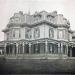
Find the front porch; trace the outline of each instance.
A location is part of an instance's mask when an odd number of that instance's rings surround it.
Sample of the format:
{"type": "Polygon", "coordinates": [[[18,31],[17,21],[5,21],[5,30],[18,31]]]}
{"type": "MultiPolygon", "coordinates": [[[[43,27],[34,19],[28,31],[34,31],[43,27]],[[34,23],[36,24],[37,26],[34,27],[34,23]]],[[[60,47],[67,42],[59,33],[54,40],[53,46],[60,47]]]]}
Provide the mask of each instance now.
{"type": "Polygon", "coordinates": [[[30,59],[30,58],[33,59],[31,58],[36,59],[42,59],[40,58],[44,59],[42,58],[46,59],[47,57],[47,59],[52,58],[63,58],[64,56],[64,58],[69,56],[70,58],[72,55],[72,48],[73,47],[69,46],[68,42],[63,41],[59,41],[51,39],[52,40],[48,39],[41,39],[39,40],[35,40],[31,41],[25,40],[11,41],[5,41],[4,43],[2,42],[4,45],[4,51],[3,49],[4,53],[4,56],[7,58],[16,58],[14,59],[19,58],[23,58],[27,59],[25,58],[30,59]]]}

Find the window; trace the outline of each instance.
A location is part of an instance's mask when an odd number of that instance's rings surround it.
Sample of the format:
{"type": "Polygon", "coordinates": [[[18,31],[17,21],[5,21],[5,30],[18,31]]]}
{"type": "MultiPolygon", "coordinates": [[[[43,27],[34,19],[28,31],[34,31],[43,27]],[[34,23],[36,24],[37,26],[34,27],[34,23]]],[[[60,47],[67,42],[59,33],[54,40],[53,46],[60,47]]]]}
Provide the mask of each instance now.
{"type": "Polygon", "coordinates": [[[62,31],[59,31],[59,38],[62,38],[62,31]]]}
{"type": "Polygon", "coordinates": [[[9,33],[7,33],[7,41],[9,38],[9,33]]]}
{"type": "Polygon", "coordinates": [[[19,39],[21,36],[20,30],[19,29],[19,39]]]}
{"type": "Polygon", "coordinates": [[[9,37],[12,38],[12,30],[10,30],[10,34],[9,37]]]}
{"type": "Polygon", "coordinates": [[[31,30],[32,29],[26,29],[25,33],[25,37],[29,39],[32,37],[31,30]]]}
{"type": "Polygon", "coordinates": [[[10,23],[15,21],[14,20],[13,18],[10,18],[10,23]]]}
{"type": "Polygon", "coordinates": [[[39,21],[42,15],[41,14],[38,14],[34,15],[34,21],[39,21]]]}
{"type": "Polygon", "coordinates": [[[63,37],[63,32],[64,31],[60,30],[58,32],[58,39],[62,39],[64,36],[63,37]]]}
{"type": "Polygon", "coordinates": [[[40,36],[40,29],[39,28],[35,28],[34,31],[34,38],[39,38],[40,36]]]}
{"type": "Polygon", "coordinates": [[[14,29],[13,32],[13,37],[16,38],[20,38],[21,37],[20,30],[18,29],[14,29]]]}
{"type": "Polygon", "coordinates": [[[55,17],[51,15],[47,15],[47,17],[50,21],[54,19],[55,17]]]}
{"type": "Polygon", "coordinates": [[[13,37],[15,37],[15,31],[13,31],[13,37]]]}
{"type": "Polygon", "coordinates": [[[20,22],[20,20],[17,16],[14,20],[16,21],[14,22],[20,22]]]}
{"type": "Polygon", "coordinates": [[[49,38],[53,38],[54,36],[54,31],[52,27],[50,30],[49,28],[49,38]]]}

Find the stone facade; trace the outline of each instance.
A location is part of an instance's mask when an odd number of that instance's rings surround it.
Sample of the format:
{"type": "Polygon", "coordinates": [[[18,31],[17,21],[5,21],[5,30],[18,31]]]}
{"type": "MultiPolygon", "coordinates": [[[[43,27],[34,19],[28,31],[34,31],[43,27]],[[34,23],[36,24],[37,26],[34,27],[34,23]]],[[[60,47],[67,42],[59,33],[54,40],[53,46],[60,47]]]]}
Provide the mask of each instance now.
{"type": "Polygon", "coordinates": [[[38,54],[41,56],[42,53],[44,55],[47,54],[49,58],[52,53],[54,57],[55,54],[59,56],[60,55],[68,57],[68,56],[72,56],[72,48],[74,45],[75,44],[73,40],[72,39],[73,32],[70,28],[70,24],[68,20],[61,14],[57,14],[57,11],[54,11],[50,13],[46,12],[47,11],[36,12],[32,15],[28,14],[24,14],[21,10],[19,13],[14,13],[14,14],[10,19],[8,24],[4,30],[3,29],[4,35],[4,41],[1,41],[0,45],[1,47],[3,46],[4,55],[8,56],[15,55],[13,56],[22,55],[31,55],[31,56],[35,54],[37,55],[38,54]]]}

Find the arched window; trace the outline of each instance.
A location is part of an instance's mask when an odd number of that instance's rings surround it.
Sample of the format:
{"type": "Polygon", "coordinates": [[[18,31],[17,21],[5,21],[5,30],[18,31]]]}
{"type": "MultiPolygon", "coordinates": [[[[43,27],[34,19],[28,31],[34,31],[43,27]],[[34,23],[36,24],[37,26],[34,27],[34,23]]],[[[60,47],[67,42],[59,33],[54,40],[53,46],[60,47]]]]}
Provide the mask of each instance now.
{"type": "Polygon", "coordinates": [[[49,38],[54,38],[54,32],[53,28],[50,28],[49,31],[49,38]]]}
{"type": "Polygon", "coordinates": [[[54,16],[49,14],[48,16],[47,14],[47,19],[51,20],[50,21],[54,19],[55,17],[54,16]]]}

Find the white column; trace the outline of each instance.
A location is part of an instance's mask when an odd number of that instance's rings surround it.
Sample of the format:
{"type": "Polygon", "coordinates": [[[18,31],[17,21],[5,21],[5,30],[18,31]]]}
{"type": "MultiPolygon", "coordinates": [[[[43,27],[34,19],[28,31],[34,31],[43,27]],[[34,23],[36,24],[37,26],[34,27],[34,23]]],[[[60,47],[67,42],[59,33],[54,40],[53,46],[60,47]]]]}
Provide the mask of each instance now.
{"type": "Polygon", "coordinates": [[[7,44],[5,42],[4,49],[4,55],[6,55],[6,46],[7,44]]]}
{"type": "Polygon", "coordinates": [[[31,54],[31,43],[29,43],[29,54],[31,54]]]}
{"type": "Polygon", "coordinates": [[[58,43],[58,54],[60,54],[60,43],[58,43]]]}
{"type": "Polygon", "coordinates": [[[24,41],[23,43],[23,55],[24,53],[24,41]]]}
{"type": "Polygon", "coordinates": [[[66,50],[66,55],[68,55],[68,43],[66,46],[67,49],[66,50]]]}
{"type": "Polygon", "coordinates": [[[48,43],[46,39],[45,44],[45,53],[48,53],[48,48],[47,47],[48,43]]]}
{"type": "Polygon", "coordinates": [[[16,52],[18,55],[18,43],[16,43],[16,52]]]}
{"type": "Polygon", "coordinates": [[[10,52],[10,43],[9,46],[9,55],[11,55],[10,52]]]}
{"type": "Polygon", "coordinates": [[[12,52],[13,56],[15,52],[14,44],[13,44],[12,48],[13,52],[12,50],[13,54],[12,52]]]}
{"type": "Polygon", "coordinates": [[[37,48],[37,52],[38,50],[38,40],[37,43],[37,47],[36,45],[37,48]]]}
{"type": "Polygon", "coordinates": [[[63,54],[63,43],[61,43],[61,54],[63,54]]]}
{"type": "Polygon", "coordinates": [[[70,57],[72,57],[72,51],[73,45],[70,50],[70,57]]]}
{"type": "Polygon", "coordinates": [[[51,43],[50,47],[51,51],[50,49],[52,55],[52,43],[51,43]]]}

